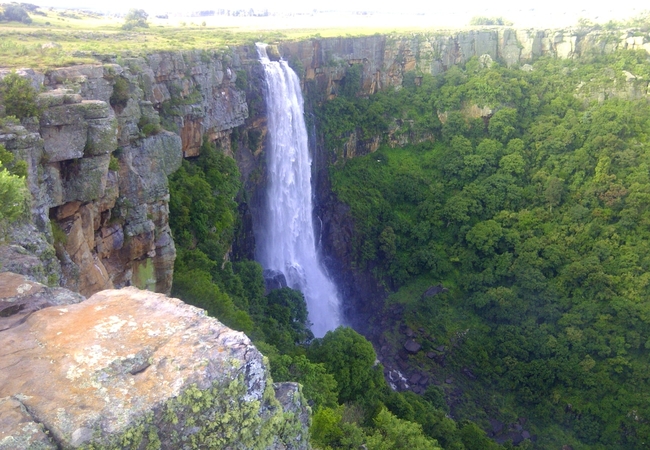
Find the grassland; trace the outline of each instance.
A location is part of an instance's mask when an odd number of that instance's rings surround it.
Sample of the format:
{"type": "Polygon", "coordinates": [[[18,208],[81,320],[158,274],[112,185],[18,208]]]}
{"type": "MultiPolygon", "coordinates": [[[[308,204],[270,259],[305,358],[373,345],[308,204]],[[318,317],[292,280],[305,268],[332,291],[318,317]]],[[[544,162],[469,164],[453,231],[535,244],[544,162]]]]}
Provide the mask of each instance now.
{"type": "Polygon", "coordinates": [[[153,24],[149,27],[126,32],[121,29],[123,21],[117,18],[109,18],[91,15],[79,12],[53,11],[43,11],[45,15],[32,15],[33,21],[30,25],[13,22],[0,24],[0,67],[9,68],[29,67],[42,69],[96,61],[96,56],[107,55],[138,55],[158,51],[196,48],[205,49],[223,49],[230,45],[238,45],[262,37],[273,39],[284,38],[282,34],[276,32],[260,33],[253,33],[223,28],[212,28],[197,26],[166,26],[153,24]]]}
{"type": "Polygon", "coordinates": [[[203,23],[201,18],[193,18],[196,23],[179,20],[151,20],[149,27],[128,31],[122,30],[123,19],[101,16],[79,11],[41,9],[38,14],[30,14],[33,20],[31,24],[12,22],[0,22],[0,68],[32,68],[43,69],[97,61],[98,56],[111,55],[135,56],[160,51],[194,49],[223,50],[230,46],[249,44],[258,41],[272,42],[280,40],[298,40],[312,37],[355,36],[394,32],[398,30],[384,26],[362,27],[289,28],[280,23],[276,28],[261,29],[252,21],[248,24],[232,19],[233,26],[228,26],[228,17],[203,23]]]}

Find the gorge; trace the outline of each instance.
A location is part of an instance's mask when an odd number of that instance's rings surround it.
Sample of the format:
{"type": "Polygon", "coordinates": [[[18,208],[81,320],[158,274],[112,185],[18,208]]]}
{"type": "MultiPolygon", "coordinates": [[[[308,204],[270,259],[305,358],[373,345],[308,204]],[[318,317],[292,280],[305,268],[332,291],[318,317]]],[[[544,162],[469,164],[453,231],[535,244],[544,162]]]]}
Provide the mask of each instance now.
{"type": "MultiPolygon", "coordinates": [[[[39,97],[40,120],[2,121],[0,141],[17,159],[26,161],[32,216],[6,230],[8,243],[0,248],[3,269],[89,296],[106,288],[136,286],[176,295],[250,336],[269,359],[275,380],[300,380],[315,414],[312,435],[319,447],[385,448],[399,424],[423,439],[415,448],[490,448],[509,440],[528,448],[637,448],[647,436],[647,401],[630,393],[630,385],[645,386],[648,330],[645,306],[646,237],[638,227],[646,223],[647,193],[645,148],[648,34],[644,31],[498,29],[443,34],[320,39],[272,44],[268,50],[294,67],[304,91],[307,126],[298,134],[310,133],[311,173],[303,173],[302,184],[312,178],[317,235],[322,236],[323,263],[346,300],[340,315],[371,340],[374,348],[348,330],[324,334],[340,322],[331,311],[308,316],[319,339],[309,345],[300,296],[280,288],[265,296],[261,269],[249,260],[271,258],[256,225],[267,221],[267,185],[272,187],[275,107],[265,101],[265,67],[252,44],[221,51],[162,52],[132,58],[97,54],[98,64],[20,73],[45,90],[39,97]],[[399,373],[394,393],[381,382],[399,373]],[[346,379],[346,366],[358,370],[346,379]]],[[[310,206],[302,212],[308,250],[316,249],[310,206]]],[[[138,376],[137,362],[127,358],[119,376],[138,376]]],[[[283,271],[284,261],[266,266],[283,271]]]]}

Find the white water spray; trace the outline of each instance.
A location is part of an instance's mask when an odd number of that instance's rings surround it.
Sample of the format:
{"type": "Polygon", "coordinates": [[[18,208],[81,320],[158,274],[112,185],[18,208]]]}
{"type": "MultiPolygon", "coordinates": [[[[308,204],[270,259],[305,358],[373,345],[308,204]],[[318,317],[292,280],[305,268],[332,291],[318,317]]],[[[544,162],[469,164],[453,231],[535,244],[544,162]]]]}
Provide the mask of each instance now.
{"type": "Polygon", "coordinates": [[[339,297],[336,288],[323,269],[317,255],[312,214],[311,162],[303,110],[303,101],[298,77],[285,61],[275,62],[269,60],[266,53],[266,44],[257,44],[258,54],[265,71],[267,112],[269,137],[267,149],[267,171],[268,175],[267,194],[264,217],[265,223],[262,227],[257,227],[257,258],[264,268],[284,273],[289,287],[300,290],[304,294],[314,335],[320,337],[341,324],[339,297]]]}

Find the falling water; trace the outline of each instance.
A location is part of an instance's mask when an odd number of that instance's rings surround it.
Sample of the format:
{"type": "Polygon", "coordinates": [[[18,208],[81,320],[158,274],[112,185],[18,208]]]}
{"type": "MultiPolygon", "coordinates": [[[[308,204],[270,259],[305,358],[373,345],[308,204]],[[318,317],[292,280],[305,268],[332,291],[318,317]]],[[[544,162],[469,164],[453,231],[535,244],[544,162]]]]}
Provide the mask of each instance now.
{"type": "Polygon", "coordinates": [[[258,259],[264,268],[280,272],[285,276],[289,287],[300,290],[304,294],[314,335],[320,337],[340,324],[340,302],[336,288],[325,272],[317,256],[312,213],[311,163],[308,147],[307,133],[303,115],[303,100],[298,77],[285,61],[275,62],[269,60],[266,53],[266,44],[257,44],[258,53],[265,70],[267,111],[269,136],[267,151],[267,162],[268,184],[263,227],[258,227],[258,259]]]}

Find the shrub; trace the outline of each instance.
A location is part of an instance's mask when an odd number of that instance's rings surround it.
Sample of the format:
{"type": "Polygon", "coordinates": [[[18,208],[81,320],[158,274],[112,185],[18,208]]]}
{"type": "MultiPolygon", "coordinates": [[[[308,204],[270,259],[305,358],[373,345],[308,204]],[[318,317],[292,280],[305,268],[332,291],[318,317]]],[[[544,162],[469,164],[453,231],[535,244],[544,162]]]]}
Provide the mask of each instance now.
{"type": "Polygon", "coordinates": [[[27,11],[23,7],[16,4],[9,4],[4,7],[4,14],[3,20],[8,21],[12,21],[21,22],[27,24],[31,23],[32,21],[27,11]]]}
{"type": "Polygon", "coordinates": [[[67,243],[68,236],[57,221],[52,220],[51,223],[52,233],[55,244],[62,244],[64,247],[67,243]]]}
{"type": "Polygon", "coordinates": [[[235,86],[239,89],[243,91],[247,90],[248,84],[248,77],[246,71],[242,70],[240,70],[236,72],[235,86]]]}
{"type": "Polygon", "coordinates": [[[148,15],[144,10],[140,9],[131,9],[125,17],[125,22],[122,27],[122,29],[127,30],[131,30],[135,28],[146,28],[150,26],[147,21],[148,15]]]}
{"type": "Polygon", "coordinates": [[[27,163],[24,161],[15,161],[14,155],[4,147],[4,145],[0,144],[0,167],[7,169],[11,174],[23,178],[27,176],[27,163]]]}
{"type": "Polygon", "coordinates": [[[501,17],[492,17],[474,16],[470,21],[470,25],[475,26],[485,25],[492,26],[496,25],[501,26],[510,26],[514,23],[501,17]]]}
{"type": "Polygon", "coordinates": [[[122,77],[118,77],[115,81],[113,88],[113,93],[110,98],[110,103],[112,107],[117,107],[124,108],[127,104],[130,97],[130,89],[128,81],[122,77]]]}
{"type": "Polygon", "coordinates": [[[13,154],[6,150],[4,146],[0,144],[0,230],[6,222],[11,222],[19,217],[25,209],[28,192],[25,185],[25,179],[26,167],[23,161],[14,164],[14,158],[13,154]]]}
{"type": "Polygon", "coordinates": [[[26,195],[26,191],[24,179],[10,173],[4,167],[0,166],[0,227],[5,220],[10,222],[18,218],[24,210],[26,195]]]}
{"type": "Polygon", "coordinates": [[[37,102],[37,91],[33,87],[29,79],[21,76],[13,72],[4,77],[0,82],[0,101],[5,105],[5,114],[9,116],[14,116],[20,119],[28,117],[39,117],[42,111],[37,102]]]}
{"type": "Polygon", "coordinates": [[[109,170],[114,171],[119,171],[119,160],[115,155],[111,154],[110,159],[109,166],[109,170]]]}
{"type": "Polygon", "coordinates": [[[138,127],[144,136],[147,137],[157,134],[162,131],[162,127],[158,123],[152,122],[146,116],[142,116],[138,123],[138,127]]]}

